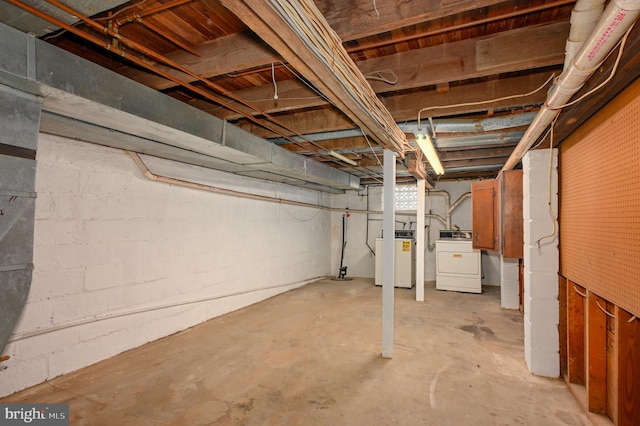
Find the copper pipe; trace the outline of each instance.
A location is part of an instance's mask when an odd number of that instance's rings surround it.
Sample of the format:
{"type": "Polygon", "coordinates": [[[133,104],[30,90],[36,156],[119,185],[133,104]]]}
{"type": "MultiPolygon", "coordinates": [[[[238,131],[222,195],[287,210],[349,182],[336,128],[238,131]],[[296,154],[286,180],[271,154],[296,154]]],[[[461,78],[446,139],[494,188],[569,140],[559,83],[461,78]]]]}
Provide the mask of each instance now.
{"type": "MultiPolygon", "coordinates": [[[[281,136],[298,146],[304,147],[302,143],[283,133],[265,123],[259,121],[252,116],[238,109],[232,105],[193,85],[169,74],[132,55],[128,55],[120,49],[113,46],[109,43],[78,29],[27,4],[23,3],[19,0],[8,0],[6,1],[60,27],[84,39],[118,55],[173,82],[186,88],[201,96],[245,117],[256,124],[281,136]]],[[[323,150],[324,148],[312,142],[311,144],[323,150]]],[[[296,135],[301,136],[295,132],[291,132],[296,135]]],[[[286,129],[285,125],[280,127],[286,129]]],[[[280,126],[277,122],[274,123],[280,126]]]]}
{"type": "Polygon", "coordinates": [[[171,36],[154,25],[146,21],[141,18],[139,18],[136,22],[140,23],[152,31],[165,38],[169,41],[191,54],[198,57],[201,57],[201,54],[190,46],[182,42],[171,36]]]}
{"type": "MultiPolygon", "coordinates": [[[[108,35],[131,48],[145,55],[165,64],[190,76],[230,99],[254,111],[274,124],[309,143],[319,149],[324,150],[322,146],[313,141],[307,140],[304,136],[282,124],[266,112],[259,110],[252,105],[227,90],[177,63],[121,35],[115,30],[103,26],[90,18],[85,16],[57,0],[47,0],[47,2],[80,19],[97,31],[108,35]]],[[[38,10],[23,3],[19,0],[6,0],[26,10],[36,10],[42,18],[50,21],[87,40],[97,44],[152,71],[221,105],[247,118],[258,125],[283,137],[293,143],[298,144],[292,137],[258,120],[253,115],[248,114],[217,98],[213,97],[189,83],[181,80],[133,56],[127,55],[119,49],[114,50],[110,44],[104,45],[102,39],[97,43],[89,38],[89,34],[70,26],[55,18],[38,10]]]]}
{"type": "Polygon", "coordinates": [[[175,0],[172,2],[168,3],[155,7],[149,8],[140,12],[135,13],[136,17],[141,18],[153,14],[187,3],[191,2],[193,0],[175,0]]]}
{"type": "Polygon", "coordinates": [[[138,12],[128,15],[121,19],[118,19],[114,22],[121,27],[128,23],[139,23],[186,51],[200,58],[201,54],[188,45],[176,39],[154,25],[144,20],[144,17],[193,1],[191,0],[177,0],[170,3],[138,12]]]}

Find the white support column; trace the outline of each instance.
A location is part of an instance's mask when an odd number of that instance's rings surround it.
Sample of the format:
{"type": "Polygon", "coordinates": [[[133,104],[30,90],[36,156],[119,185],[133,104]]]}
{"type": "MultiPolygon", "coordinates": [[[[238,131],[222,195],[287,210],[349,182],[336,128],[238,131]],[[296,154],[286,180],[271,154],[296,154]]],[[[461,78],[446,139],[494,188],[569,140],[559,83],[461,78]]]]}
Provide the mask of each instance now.
{"type": "Polygon", "coordinates": [[[395,249],[395,211],[394,206],[396,163],[396,155],[392,150],[385,149],[384,152],[383,196],[384,194],[383,215],[383,266],[382,289],[382,357],[387,358],[392,358],[393,354],[394,326],[394,283],[395,269],[394,265],[395,249]]]}
{"type": "Polygon", "coordinates": [[[502,308],[511,309],[519,309],[520,304],[519,291],[519,261],[515,258],[505,258],[501,256],[500,259],[500,278],[501,300],[501,304],[502,308]]]}
{"type": "Polygon", "coordinates": [[[425,204],[426,195],[425,188],[426,184],[425,179],[417,179],[417,209],[416,228],[415,265],[416,295],[416,301],[424,302],[424,279],[425,275],[424,270],[424,257],[425,235],[425,204]]]}
{"type": "Polygon", "coordinates": [[[557,217],[558,207],[558,199],[557,150],[531,150],[523,157],[523,191],[524,237],[524,321],[525,357],[528,368],[534,374],[550,377],[558,377],[560,373],[559,360],[559,338],[558,329],[559,317],[558,284],[559,257],[557,217]],[[549,210],[549,193],[553,215],[552,219],[549,210]]]}

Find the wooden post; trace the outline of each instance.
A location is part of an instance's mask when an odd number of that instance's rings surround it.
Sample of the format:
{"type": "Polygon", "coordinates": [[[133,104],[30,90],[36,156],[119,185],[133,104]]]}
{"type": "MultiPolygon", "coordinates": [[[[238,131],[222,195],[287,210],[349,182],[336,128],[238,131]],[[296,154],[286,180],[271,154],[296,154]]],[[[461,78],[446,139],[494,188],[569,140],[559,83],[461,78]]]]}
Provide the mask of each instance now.
{"type": "MultiPolygon", "coordinates": [[[[612,420],[617,418],[618,406],[617,398],[618,388],[618,364],[617,327],[617,318],[608,316],[607,319],[607,416],[612,420]]],[[[615,306],[608,307],[608,312],[616,313],[616,309],[615,306]]]]}
{"type": "Polygon", "coordinates": [[[606,347],[607,331],[606,327],[607,321],[607,316],[602,309],[606,309],[606,302],[593,293],[589,291],[587,301],[588,305],[586,322],[587,374],[586,382],[588,406],[589,411],[606,414],[607,410],[607,356],[606,347]]]}
{"type": "Polygon", "coordinates": [[[618,356],[617,416],[614,419],[614,424],[621,426],[640,425],[640,321],[625,310],[616,306],[615,312],[616,324],[618,356]]]}
{"type": "Polygon", "coordinates": [[[569,280],[567,287],[567,359],[568,363],[567,368],[567,375],[569,383],[585,385],[585,372],[584,317],[584,298],[580,293],[584,294],[584,289],[569,280]]]}
{"type": "Polygon", "coordinates": [[[567,313],[568,315],[567,306],[567,286],[568,280],[564,277],[558,274],[558,284],[559,314],[559,343],[560,365],[560,370],[561,376],[566,377],[567,373],[567,313]]]}

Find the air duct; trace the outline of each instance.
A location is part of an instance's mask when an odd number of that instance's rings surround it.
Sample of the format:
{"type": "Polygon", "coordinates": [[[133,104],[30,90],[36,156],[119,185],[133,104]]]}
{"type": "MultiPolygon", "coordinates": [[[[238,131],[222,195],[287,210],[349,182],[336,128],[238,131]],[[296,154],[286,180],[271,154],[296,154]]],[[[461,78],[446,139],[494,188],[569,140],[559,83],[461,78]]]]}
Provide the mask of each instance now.
{"type": "Polygon", "coordinates": [[[583,85],[590,76],[594,73],[630,27],[634,24],[640,13],[640,0],[614,0],[607,7],[603,13],[602,17],[588,38],[574,57],[569,67],[565,69],[549,92],[545,104],[540,110],[505,164],[501,171],[513,169],[520,161],[524,155],[539,138],[560,112],[562,108],[583,85]]]}

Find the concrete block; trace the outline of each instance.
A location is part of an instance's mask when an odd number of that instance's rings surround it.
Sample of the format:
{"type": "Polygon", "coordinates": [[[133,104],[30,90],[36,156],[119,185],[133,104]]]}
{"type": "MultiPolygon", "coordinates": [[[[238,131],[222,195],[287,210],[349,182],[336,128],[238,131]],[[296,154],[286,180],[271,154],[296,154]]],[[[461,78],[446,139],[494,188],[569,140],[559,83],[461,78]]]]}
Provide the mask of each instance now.
{"type": "Polygon", "coordinates": [[[52,323],[54,308],[51,300],[45,299],[46,300],[32,301],[29,297],[13,330],[13,334],[19,334],[33,331],[41,328],[45,328],[52,323]]]}
{"type": "MultiPolygon", "coordinates": [[[[548,158],[543,170],[537,169],[535,170],[529,169],[528,173],[523,173],[523,197],[528,198],[532,196],[542,195],[546,196],[549,192],[549,181],[548,158]]],[[[551,182],[551,194],[557,194],[558,190],[558,177],[557,170],[555,167],[554,169],[551,182]]]]}
{"type": "Polygon", "coordinates": [[[525,309],[524,328],[525,342],[534,349],[541,349],[547,351],[555,351],[559,350],[559,339],[557,317],[556,313],[556,319],[552,318],[547,319],[540,316],[538,312],[543,312],[546,308],[541,306],[534,301],[533,305],[537,312],[527,313],[527,308],[531,308],[531,304],[527,302],[527,298],[525,298],[525,309]]]}
{"type": "Polygon", "coordinates": [[[50,271],[46,272],[38,269],[34,270],[33,275],[32,282],[29,294],[29,300],[37,301],[74,294],[78,294],[84,291],[85,275],[85,271],[83,267],[76,269],[67,269],[60,271],[50,271]]]}
{"type": "Polygon", "coordinates": [[[557,300],[553,299],[538,299],[525,295],[523,298],[523,302],[525,310],[525,317],[530,321],[536,324],[552,325],[557,326],[559,322],[559,304],[557,300]]]}
{"type": "MultiPolygon", "coordinates": [[[[524,198],[523,203],[523,216],[525,220],[541,220],[550,219],[549,204],[549,199],[547,194],[541,194],[539,195],[534,195],[524,198]]],[[[558,208],[557,207],[557,195],[554,194],[551,200],[551,206],[553,211],[554,217],[557,217],[558,208]]]]}
{"type": "Polygon", "coordinates": [[[531,245],[525,245],[524,252],[525,258],[529,261],[525,263],[525,270],[538,273],[557,273],[559,269],[559,250],[557,244],[550,240],[542,240],[539,248],[537,244],[531,245]]]}
{"type": "Polygon", "coordinates": [[[513,293],[502,291],[505,288],[502,285],[501,290],[501,307],[507,309],[519,309],[519,293],[513,293]]]}
{"type": "Polygon", "coordinates": [[[109,293],[105,291],[97,291],[95,292],[85,292],[81,294],[63,296],[53,299],[53,312],[51,320],[52,324],[62,324],[93,317],[107,312],[107,301],[109,297],[109,293]]]}
{"type": "Polygon", "coordinates": [[[524,291],[526,296],[539,299],[544,299],[557,300],[558,296],[558,279],[557,272],[547,273],[538,273],[529,271],[525,271],[524,278],[524,291]]]}
{"type": "MultiPolygon", "coordinates": [[[[0,396],[8,395],[39,383],[49,378],[48,365],[47,357],[43,356],[32,359],[23,359],[13,355],[9,360],[2,364],[8,368],[1,372],[2,378],[0,381],[0,396]]],[[[15,354],[12,350],[10,343],[5,349],[3,353],[8,354],[15,354]]]]}
{"type": "Polygon", "coordinates": [[[109,263],[111,264],[93,265],[88,265],[86,269],[86,274],[85,289],[88,291],[98,290],[126,285],[127,281],[124,272],[124,265],[117,263],[109,263]]]}
{"type": "MultiPolygon", "coordinates": [[[[523,170],[526,172],[533,169],[547,169],[549,164],[549,160],[550,154],[548,149],[537,149],[529,151],[524,155],[522,160],[523,170]]],[[[555,147],[552,154],[553,158],[553,165],[557,165],[557,150],[555,147]]]]}
{"type": "MultiPolygon", "coordinates": [[[[528,348],[529,355],[524,357],[527,361],[527,366],[532,373],[539,376],[554,378],[560,377],[560,369],[559,352],[550,352],[537,350],[528,348]]],[[[525,354],[527,353],[527,349],[525,346],[525,354]]]]}

